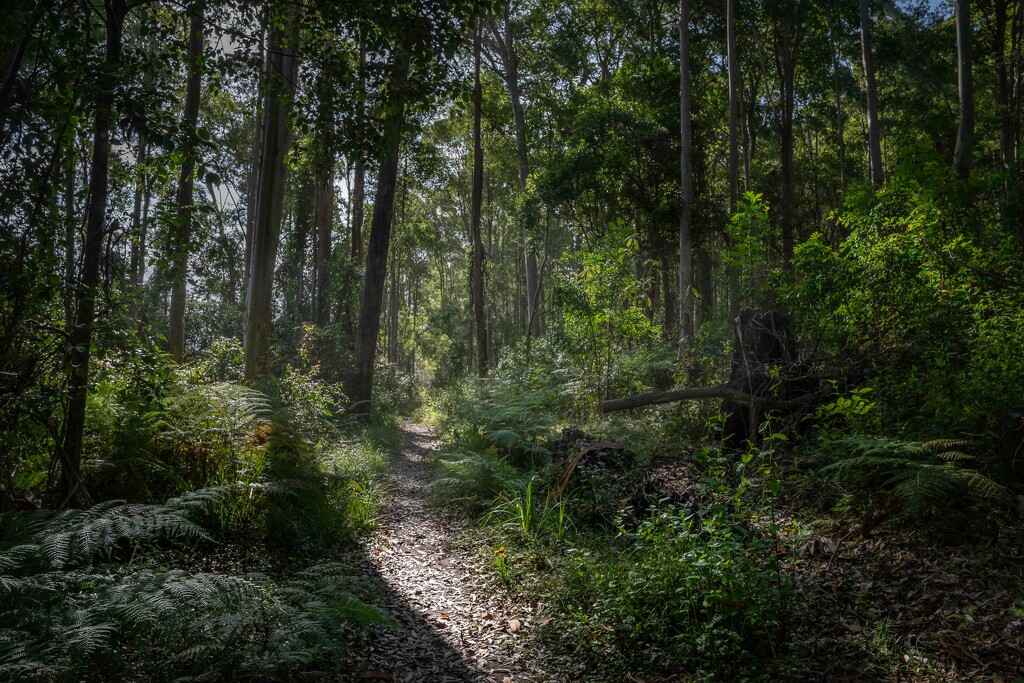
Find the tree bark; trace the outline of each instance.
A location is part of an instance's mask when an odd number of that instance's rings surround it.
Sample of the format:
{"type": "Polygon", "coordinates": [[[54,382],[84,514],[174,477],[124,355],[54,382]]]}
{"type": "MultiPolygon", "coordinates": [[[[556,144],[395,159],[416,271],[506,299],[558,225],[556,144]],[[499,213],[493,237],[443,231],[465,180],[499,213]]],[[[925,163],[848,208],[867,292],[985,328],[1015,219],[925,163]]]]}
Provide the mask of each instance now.
{"type": "Polygon", "coordinates": [[[275,26],[272,31],[268,74],[272,79],[272,89],[264,104],[264,125],[259,184],[252,244],[252,255],[246,302],[244,350],[245,354],[244,376],[247,383],[265,375],[268,368],[274,269],[280,238],[286,170],[284,160],[291,141],[286,113],[293,97],[298,66],[296,52],[299,30],[299,9],[293,4],[287,11],[285,26],[275,26]]]}
{"type": "Polygon", "coordinates": [[[481,232],[481,216],[483,185],[483,162],[481,117],[482,113],[482,89],[480,76],[481,38],[480,24],[476,25],[474,32],[473,148],[473,168],[470,219],[472,238],[471,281],[472,299],[476,332],[477,358],[477,369],[480,377],[486,377],[488,373],[488,354],[487,331],[484,309],[484,251],[481,232]]]}
{"type": "Polygon", "coordinates": [[[871,22],[869,10],[869,0],[860,0],[860,14],[862,61],[866,87],[866,100],[870,177],[873,186],[878,187],[883,183],[884,179],[881,150],[881,134],[872,47],[871,32],[871,22]]]}
{"type": "Polygon", "coordinates": [[[75,277],[76,241],[76,229],[77,225],[75,205],[76,162],[75,139],[72,137],[66,150],[64,187],[65,235],[64,245],[65,289],[64,303],[65,311],[65,326],[68,331],[73,330],[75,314],[73,296],[75,277]]]}
{"type": "Polygon", "coordinates": [[[145,168],[148,160],[148,141],[145,133],[140,133],[139,138],[138,165],[143,170],[136,179],[133,202],[133,207],[131,223],[131,247],[129,267],[129,271],[132,282],[137,286],[141,285],[141,274],[144,269],[145,256],[143,250],[145,245],[142,233],[142,212],[145,196],[148,190],[148,173],[145,168]]]}
{"type": "Polygon", "coordinates": [[[109,160],[111,148],[110,134],[114,119],[114,95],[121,61],[123,26],[128,3],[124,0],[105,0],[105,58],[103,68],[97,73],[98,85],[95,107],[93,152],[90,165],[88,205],[86,215],[86,231],[81,272],[75,299],[75,323],[68,337],[67,355],[68,379],[68,404],[59,447],[58,458],[61,464],[61,477],[59,491],[63,506],[70,503],[82,507],[89,505],[89,497],[82,478],[81,464],[89,375],[89,367],[100,261],[103,250],[108,194],[109,160]]]}
{"type": "MultiPolygon", "coordinates": [[[[362,153],[355,158],[353,188],[351,202],[351,261],[357,265],[362,259],[362,228],[364,220],[365,200],[365,165],[362,153]]],[[[360,44],[359,65],[360,100],[357,106],[359,120],[361,121],[363,117],[362,93],[365,88],[364,81],[366,58],[365,48],[360,44]]]]}
{"type": "Polygon", "coordinates": [[[403,87],[409,72],[409,56],[400,52],[395,57],[385,124],[386,149],[380,164],[369,239],[367,246],[366,261],[356,334],[356,372],[351,393],[355,413],[367,415],[371,412],[372,391],[375,361],[380,329],[380,321],[389,250],[402,131],[405,115],[403,87]]]}
{"type": "Polygon", "coordinates": [[[959,175],[966,178],[969,174],[973,163],[973,151],[975,140],[975,113],[971,39],[972,29],[969,0],[956,0],[956,18],[958,81],[960,112],[957,140],[954,155],[954,167],[959,175]]]}
{"type": "MultiPolygon", "coordinates": [[[[727,0],[727,49],[729,100],[729,149],[728,153],[729,181],[729,222],[738,209],[739,185],[738,133],[741,95],[741,76],[737,51],[735,20],[735,0],[727,0]]],[[[740,269],[738,264],[732,263],[726,267],[729,290],[729,313],[731,318],[738,314],[741,300],[740,269]]]]}
{"type": "MultiPolygon", "coordinates": [[[[260,170],[262,155],[263,134],[265,118],[261,98],[257,95],[254,99],[253,109],[254,119],[254,127],[249,170],[247,177],[247,194],[245,231],[244,236],[243,273],[243,285],[247,292],[249,286],[253,239],[255,228],[257,206],[259,194],[260,170]]],[[[263,60],[262,75],[265,79],[270,71],[270,57],[265,47],[266,31],[266,18],[260,25],[259,47],[261,54],[265,55],[263,60]]]]}
{"type": "Polygon", "coordinates": [[[779,115],[780,146],[781,152],[780,165],[782,180],[779,214],[782,240],[783,264],[788,269],[791,265],[795,242],[795,186],[794,145],[795,75],[800,39],[800,28],[792,2],[787,4],[785,12],[775,24],[776,40],[776,64],[780,90],[779,115]]]}
{"type": "Polygon", "coordinates": [[[832,54],[833,80],[836,117],[838,158],[840,178],[840,190],[845,194],[847,186],[846,157],[846,149],[844,127],[845,120],[843,115],[840,82],[840,63],[835,41],[835,21],[829,20],[829,27],[830,50],[832,54]]]}
{"type": "Polygon", "coordinates": [[[205,38],[203,32],[205,0],[198,0],[190,6],[190,32],[188,53],[185,107],[181,127],[184,140],[182,148],[184,158],[181,169],[176,199],[176,212],[172,241],[171,292],[168,333],[168,350],[170,357],[180,364],[184,359],[185,347],[185,312],[187,293],[187,273],[194,207],[194,175],[196,163],[196,133],[199,113],[202,77],[200,66],[205,38]]]}
{"type": "Polygon", "coordinates": [[[321,327],[326,326],[330,319],[329,278],[329,266],[332,248],[332,233],[335,204],[333,186],[333,159],[328,159],[325,168],[321,171],[316,186],[316,258],[315,267],[314,322],[321,327]]]}
{"type": "Polygon", "coordinates": [[[316,201],[309,202],[305,198],[310,196],[311,188],[315,198],[315,185],[311,186],[311,181],[308,172],[303,172],[299,184],[299,195],[294,216],[294,228],[295,246],[291,268],[295,283],[295,292],[294,309],[292,317],[295,323],[301,325],[304,319],[306,309],[305,304],[305,294],[306,288],[305,275],[306,253],[315,219],[316,201]]]}
{"type": "Polygon", "coordinates": [[[729,90],[729,116],[728,120],[729,134],[729,149],[728,154],[729,176],[729,198],[730,214],[734,214],[737,210],[739,190],[739,146],[738,137],[741,77],[736,43],[735,10],[735,0],[727,0],[726,16],[727,33],[728,84],[729,90]]]}
{"type": "MultiPolygon", "coordinates": [[[[489,24],[490,33],[497,47],[503,71],[502,75],[511,100],[516,141],[520,194],[525,193],[529,174],[528,144],[524,110],[518,74],[519,57],[515,47],[514,27],[511,15],[511,3],[505,3],[502,26],[499,30],[492,20],[489,24]]],[[[539,277],[536,247],[530,238],[531,226],[527,216],[521,228],[521,243],[524,254],[525,292],[525,308],[523,317],[528,326],[527,334],[534,338],[540,334],[540,317],[533,312],[531,308],[538,299],[539,277]]]]}
{"type": "MultiPolygon", "coordinates": [[[[387,335],[387,359],[389,363],[394,364],[398,362],[398,339],[400,296],[400,271],[401,253],[400,246],[397,242],[390,259],[390,282],[388,286],[387,335]]],[[[398,230],[401,224],[397,220],[393,230],[396,243],[399,239],[398,230]]]]}
{"type": "Polygon", "coordinates": [[[679,0],[679,25],[680,115],[680,199],[678,289],[678,313],[677,317],[679,329],[678,352],[680,356],[686,353],[693,334],[692,323],[692,225],[692,161],[691,157],[692,129],[691,112],[692,106],[690,65],[689,22],[690,0],[679,0]]]}
{"type": "Polygon", "coordinates": [[[1005,45],[1008,22],[1008,0],[994,0],[994,25],[993,58],[996,80],[996,98],[1000,135],[999,169],[1003,170],[1010,167],[1015,160],[1014,156],[1010,99],[1010,93],[1005,45]]]}

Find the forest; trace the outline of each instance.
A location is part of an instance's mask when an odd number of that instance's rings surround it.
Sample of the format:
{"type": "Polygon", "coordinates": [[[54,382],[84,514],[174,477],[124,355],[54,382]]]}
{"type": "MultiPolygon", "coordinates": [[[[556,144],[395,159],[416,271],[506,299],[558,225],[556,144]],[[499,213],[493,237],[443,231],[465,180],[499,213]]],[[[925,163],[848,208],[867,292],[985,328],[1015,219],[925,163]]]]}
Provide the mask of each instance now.
{"type": "Polygon", "coordinates": [[[2,11],[0,79],[0,681],[383,681],[406,682],[960,681],[1024,683],[1024,1],[1009,0],[9,0],[2,11]]]}

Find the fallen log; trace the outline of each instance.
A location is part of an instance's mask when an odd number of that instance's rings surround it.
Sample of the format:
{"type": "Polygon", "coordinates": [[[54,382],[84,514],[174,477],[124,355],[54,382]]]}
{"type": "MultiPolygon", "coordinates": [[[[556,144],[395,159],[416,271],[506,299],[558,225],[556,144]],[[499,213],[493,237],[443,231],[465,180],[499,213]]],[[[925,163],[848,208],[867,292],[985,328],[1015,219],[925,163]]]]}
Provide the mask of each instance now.
{"type": "Polygon", "coordinates": [[[600,407],[602,413],[606,413],[686,400],[707,399],[727,399],[743,405],[752,405],[768,409],[791,410],[815,402],[828,394],[824,392],[817,392],[794,398],[781,400],[770,396],[753,395],[723,384],[714,386],[683,388],[660,392],[653,392],[627,397],[602,401],[600,407]]]}

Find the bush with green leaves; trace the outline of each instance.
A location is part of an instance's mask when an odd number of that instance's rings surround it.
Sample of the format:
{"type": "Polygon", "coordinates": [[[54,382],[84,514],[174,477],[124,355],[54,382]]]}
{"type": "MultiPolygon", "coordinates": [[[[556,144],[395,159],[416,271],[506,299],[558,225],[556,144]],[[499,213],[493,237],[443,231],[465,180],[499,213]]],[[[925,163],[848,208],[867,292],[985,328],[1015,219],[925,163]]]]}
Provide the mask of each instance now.
{"type": "Polygon", "coordinates": [[[279,404],[278,421],[289,425],[293,433],[311,445],[341,439],[339,428],[346,415],[347,399],[339,385],[321,380],[315,367],[306,372],[290,367],[274,382],[273,389],[279,404]]]}
{"type": "Polygon", "coordinates": [[[523,475],[492,450],[483,454],[460,451],[439,454],[437,459],[438,475],[434,482],[434,495],[447,504],[454,504],[472,513],[481,513],[488,509],[503,492],[516,485],[523,475]]]}
{"type": "Polygon", "coordinates": [[[794,281],[781,290],[781,305],[791,314],[802,338],[812,340],[821,355],[835,359],[832,365],[848,385],[872,388],[879,422],[890,433],[925,440],[948,434],[978,434],[998,457],[989,473],[1006,483],[1022,474],[1015,457],[1022,444],[1020,387],[1024,385],[1024,356],[1019,351],[1024,329],[1024,281],[1020,276],[1020,243],[1008,237],[994,209],[1000,205],[1001,181],[976,181],[967,188],[945,163],[929,162],[902,166],[878,192],[853,192],[837,217],[849,234],[836,243],[817,233],[795,250],[794,281]]]}
{"type": "Polygon", "coordinates": [[[621,675],[625,671],[720,674],[746,672],[754,658],[773,654],[782,645],[784,585],[769,549],[772,541],[758,536],[719,506],[700,517],[687,510],[655,512],[633,529],[620,526],[618,536],[605,542],[567,552],[556,568],[558,579],[551,593],[561,610],[558,626],[578,647],[578,652],[597,668],[621,675]]]}
{"type": "Polygon", "coordinates": [[[375,369],[373,383],[373,403],[375,412],[381,415],[410,414],[419,407],[421,400],[420,389],[414,377],[403,370],[397,365],[389,363],[378,363],[375,369]]]}

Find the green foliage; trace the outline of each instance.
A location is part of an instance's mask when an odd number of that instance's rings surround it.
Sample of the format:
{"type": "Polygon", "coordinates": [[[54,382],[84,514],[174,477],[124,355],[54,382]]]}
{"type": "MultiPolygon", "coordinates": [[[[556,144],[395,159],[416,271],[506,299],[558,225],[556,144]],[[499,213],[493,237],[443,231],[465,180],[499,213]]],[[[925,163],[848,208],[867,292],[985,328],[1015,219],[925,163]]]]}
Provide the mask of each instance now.
{"type": "Polygon", "coordinates": [[[522,476],[512,466],[492,452],[481,454],[460,451],[452,453],[445,453],[438,456],[439,475],[434,484],[435,495],[441,499],[460,506],[472,512],[480,512],[487,509],[492,502],[506,490],[514,486],[516,481],[522,476]]]}
{"type": "Polygon", "coordinates": [[[311,446],[340,438],[338,418],[343,415],[347,401],[339,385],[319,380],[315,366],[311,372],[304,372],[290,366],[274,384],[281,406],[280,421],[291,426],[293,434],[311,446]]]}
{"type": "Polygon", "coordinates": [[[658,339],[661,331],[646,314],[648,283],[635,275],[639,246],[638,239],[624,223],[612,222],[605,234],[587,250],[568,254],[563,259],[558,272],[568,273],[555,281],[555,300],[563,316],[557,333],[561,349],[582,372],[587,391],[593,395],[609,395],[612,391],[614,360],[621,351],[648,348],[658,339]]]}
{"type": "Polygon", "coordinates": [[[700,518],[687,511],[654,513],[633,529],[621,527],[613,544],[568,553],[559,569],[561,580],[554,593],[566,615],[559,622],[595,666],[619,672],[638,670],[716,674],[746,672],[755,655],[774,653],[782,643],[778,568],[764,557],[769,545],[719,508],[700,518]]]}
{"type": "Polygon", "coordinates": [[[174,547],[210,537],[194,520],[212,517],[237,492],[237,486],[195,491],[159,504],[130,504],[113,500],[88,509],[48,513],[11,512],[0,516],[0,675],[25,680],[133,680],[155,670],[181,677],[229,676],[234,680],[287,680],[301,671],[318,678],[340,669],[351,634],[388,619],[366,601],[371,596],[364,580],[339,564],[313,564],[282,583],[261,575],[228,575],[163,568],[146,557],[159,546],[173,541],[174,547]]]}
{"type": "Polygon", "coordinates": [[[771,292],[780,275],[778,266],[772,267],[771,249],[772,227],[769,217],[769,207],[760,194],[748,191],[740,198],[736,213],[732,215],[727,230],[729,246],[724,261],[724,265],[736,268],[741,279],[743,300],[750,301],[756,309],[769,309],[775,304],[771,292]]]}
{"type": "Polygon", "coordinates": [[[559,543],[563,542],[571,524],[566,511],[567,505],[563,499],[553,504],[548,497],[542,504],[535,495],[534,484],[539,483],[536,478],[530,477],[523,488],[521,481],[507,481],[507,488],[500,492],[483,518],[484,525],[496,525],[512,531],[525,540],[531,540],[548,537],[559,543]]]}
{"type": "Polygon", "coordinates": [[[516,466],[543,463],[550,453],[543,443],[553,429],[553,412],[551,408],[559,402],[553,388],[530,389],[503,379],[474,380],[463,399],[453,406],[444,426],[444,432],[470,452],[487,452],[490,448],[516,466]]]}
{"type": "Polygon", "coordinates": [[[186,679],[229,676],[233,680],[289,680],[301,672],[316,680],[341,669],[349,634],[388,619],[365,601],[367,588],[340,565],[315,565],[280,585],[261,575],[235,576],[161,569],[144,565],[126,573],[69,573],[37,575],[23,581],[1,599],[5,607],[0,629],[0,675],[21,680],[73,681],[137,680],[156,671],[186,679]]]}
{"type": "MultiPolygon", "coordinates": [[[[872,390],[874,424],[863,426],[925,439],[949,432],[977,434],[996,454],[989,473],[1008,483],[1013,471],[1013,454],[1020,445],[1020,410],[1012,399],[1024,382],[1024,361],[1017,349],[1024,327],[1024,285],[1014,273],[1019,271],[1019,251],[1012,240],[1004,239],[998,218],[962,192],[948,191],[948,187],[964,189],[943,164],[928,163],[903,166],[877,194],[852,194],[838,217],[850,228],[848,236],[836,246],[817,234],[797,248],[794,266],[797,279],[783,290],[782,300],[794,317],[802,337],[814,340],[834,358],[839,373],[847,373],[858,386],[872,390]]],[[[988,195],[996,206],[997,186],[979,181],[970,186],[975,200],[988,195]]]]}
{"type": "Polygon", "coordinates": [[[210,346],[201,353],[197,371],[198,375],[215,381],[230,382],[237,382],[242,379],[244,366],[244,351],[237,338],[219,337],[212,340],[210,346]]]}
{"type": "Polygon", "coordinates": [[[421,400],[420,391],[414,377],[394,364],[378,363],[374,372],[373,401],[375,411],[382,415],[394,415],[399,414],[408,415],[418,408],[421,400]]]}
{"type": "Polygon", "coordinates": [[[851,437],[833,442],[832,448],[844,454],[835,462],[826,466],[822,472],[847,487],[852,487],[856,495],[862,496],[861,505],[866,511],[865,526],[870,527],[885,520],[882,515],[897,513],[911,523],[946,528],[959,527],[964,519],[1008,503],[1010,497],[1006,489],[969,465],[976,464],[978,458],[967,451],[973,446],[969,441],[950,439],[916,442],[874,437],[851,437]]]}

